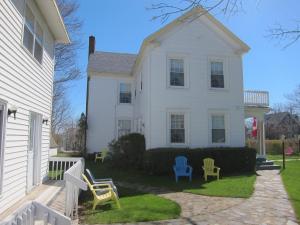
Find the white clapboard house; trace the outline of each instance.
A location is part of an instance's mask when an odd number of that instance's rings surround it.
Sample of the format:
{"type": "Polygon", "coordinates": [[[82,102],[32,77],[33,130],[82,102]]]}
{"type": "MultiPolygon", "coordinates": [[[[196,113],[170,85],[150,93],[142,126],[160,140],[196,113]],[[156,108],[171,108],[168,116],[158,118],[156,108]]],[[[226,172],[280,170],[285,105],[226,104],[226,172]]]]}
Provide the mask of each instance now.
{"type": "MultiPolygon", "coordinates": [[[[66,29],[55,0],[0,0],[0,7],[0,215],[9,208],[13,206],[18,207],[16,203],[29,194],[47,178],[49,153],[52,95],[54,68],[54,49],[55,43],[68,44],[70,41],[66,29]]],[[[0,221],[4,218],[0,217],[0,221]]]]}
{"type": "Polygon", "coordinates": [[[91,36],[89,42],[89,58],[87,70],[88,75],[87,112],[88,127],[87,132],[87,149],[89,153],[97,152],[108,145],[110,141],[130,132],[138,132],[145,135],[147,149],[162,147],[186,147],[190,148],[203,147],[240,147],[245,146],[245,118],[256,117],[259,125],[260,155],[264,155],[264,113],[268,111],[268,93],[259,91],[244,91],[243,84],[243,55],[249,51],[249,47],[210,14],[205,12],[200,8],[195,8],[180,17],[149,36],[144,40],[138,54],[118,53],[95,51],[95,38],[91,36]]]}

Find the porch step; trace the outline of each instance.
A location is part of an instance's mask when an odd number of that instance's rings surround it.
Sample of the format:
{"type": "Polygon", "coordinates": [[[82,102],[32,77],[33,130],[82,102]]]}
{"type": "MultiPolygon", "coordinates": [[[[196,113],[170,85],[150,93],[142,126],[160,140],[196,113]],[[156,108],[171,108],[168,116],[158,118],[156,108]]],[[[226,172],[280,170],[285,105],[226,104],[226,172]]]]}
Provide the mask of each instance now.
{"type": "Polygon", "coordinates": [[[274,164],[274,162],[270,160],[266,160],[265,158],[257,158],[256,169],[257,170],[278,170],[282,167],[281,166],[274,164]]]}
{"type": "Polygon", "coordinates": [[[274,165],[257,165],[256,170],[280,170],[281,168],[281,166],[280,165],[276,165],[272,164],[274,165]]]}

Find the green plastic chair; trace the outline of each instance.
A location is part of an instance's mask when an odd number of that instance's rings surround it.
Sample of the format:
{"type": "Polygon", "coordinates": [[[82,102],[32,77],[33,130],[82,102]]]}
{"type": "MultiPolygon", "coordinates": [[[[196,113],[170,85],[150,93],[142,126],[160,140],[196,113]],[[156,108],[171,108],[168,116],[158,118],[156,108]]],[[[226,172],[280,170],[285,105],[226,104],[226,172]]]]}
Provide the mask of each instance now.
{"type": "Polygon", "coordinates": [[[102,162],[103,163],[105,159],[108,155],[109,150],[106,148],[102,148],[104,149],[101,149],[99,153],[96,153],[95,158],[95,162],[97,162],[97,160],[101,160],[102,162]]]}
{"type": "Polygon", "coordinates": [[[206,158],[203,160],[204,164],[203,167],[202,167],[204,171],[204,178],[206,182],[207,180],[207,176],[216,176],[219,181],[219,176],[220,168],[215,166],[214,165],[214,160],[210,158],[206,158]]]}

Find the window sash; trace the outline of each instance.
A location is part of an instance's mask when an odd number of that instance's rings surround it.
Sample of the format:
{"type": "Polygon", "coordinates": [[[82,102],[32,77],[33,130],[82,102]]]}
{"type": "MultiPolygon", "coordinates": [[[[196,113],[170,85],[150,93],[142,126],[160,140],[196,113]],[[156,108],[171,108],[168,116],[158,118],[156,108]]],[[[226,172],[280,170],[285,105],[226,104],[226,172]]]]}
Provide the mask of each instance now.
{"type": "Polygon", "coordinates": [[[226,141],[226,134],[225,129],[212,129],[212,143],[225,143],[226,141]]]}
{"type": "Polygon", "coordinates": [[[184,60],[182,59],[170,59],[169,62],[169,67],[170,73],[169,71],[170,81],[170,86],[183,86],[185,85],[184,76],[184,60]]]}
{"type": "Polygon", "coordinates": [[[42,63],[43,55],[43,31],[41,27],[37,21],[35,19],[34,15],[28,5],[26,5],[25,19],[23,35],[23,44],[26,48],[34,57],[39,63],[42,63]]]}
{"type": "Polygon", "coordinates": [[[131,93],[131,84],[127,84],[121,83],[120,85],[119,102],[122,103],[131,103],[132,94],[131,93]]]}
{"type": "Polygon", "coordinates": [[[212,143],[224,143],[226,142],[226,138],[225,121],[225,116],[223,115],[213,115],[212,118],[212,143]]]}
{"type": "Polygon", "coordinates": [[[185,121],[184,114],[171,114],[170,117],[170,143],[175,144],[181,144],[185,143],[185,121]]]}
{"type": "Polygon", "coordinates": [[[218,88],[224,88],[224,71],[223,62],[211,62],[211,87],[218,88]]]}
{"type": "Polygon", "coordinates": [[[128,134],[131,133],[131,120],[118,120],[118,137],[120,137],[128,134]]]}

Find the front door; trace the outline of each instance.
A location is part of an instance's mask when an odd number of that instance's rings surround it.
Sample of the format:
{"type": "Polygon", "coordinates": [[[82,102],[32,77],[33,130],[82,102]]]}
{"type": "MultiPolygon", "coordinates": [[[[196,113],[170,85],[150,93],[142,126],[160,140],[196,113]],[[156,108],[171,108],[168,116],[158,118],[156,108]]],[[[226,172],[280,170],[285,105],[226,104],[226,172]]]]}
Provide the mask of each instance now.
{"type": "Polygon", "coordinates": [[[41,143],[42,119],[41,115],[31,112],[30,115],[29,135],[28,152],[28,156],[27,177],[27,192],[31,191],[32,188],[38,184],[39,184],[40,180],[41,156],[41,143]]]}

